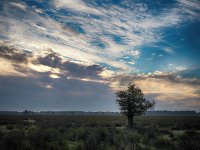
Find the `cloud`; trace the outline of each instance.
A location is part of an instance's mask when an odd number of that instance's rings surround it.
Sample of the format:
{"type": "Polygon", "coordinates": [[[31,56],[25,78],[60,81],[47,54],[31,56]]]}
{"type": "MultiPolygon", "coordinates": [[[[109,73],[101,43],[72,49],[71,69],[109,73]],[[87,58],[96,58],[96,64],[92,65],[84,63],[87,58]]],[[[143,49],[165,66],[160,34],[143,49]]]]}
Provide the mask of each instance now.
{"type": "Polygon", "coordinates": [[[178,66],[174,64],[169,64],[168,66],[169,70],[174,71],[183,71],[188,69],[184,66],[178,66]]]}
{"type": "Polygon", "coordinates": [[[100,13],[97,9],[93,8],[92,7],[87,5],[81,0],[72,0],[74,1],[70,0],[53,0],[54,2],[54,4],[57,9],[66,8],[71,9],[75,11],[89,13],[101,14],[100,13]]]}
{"type": "Polygon", "coordinates": [[[61,78],[56,74],[50,74],[49,77],[52,78],[56,79],[57,78],[61,78]]]}
{"type": "Polygon", "coordinates": [[[183,18],[184,20],[189,19],[193,21],[195,21],[199,20],[199,16],[200,16],[199,14],[200,10],[200,6],[199,8],[200,2],[197,0],[189,0],[191,1],[185,0],[178,0],[179,4],[179,7],[184,11],[182,12],[188,16],[187,18],[183,18]]]}
{"type": "Polygon", "coordinates": [[[35,62],[43,65],[55,68],[58,68],[63,71],[61,72],[66,72],[67,75],[75,77],[83,77],[98,78],[100,73],[103,71],[103,68],[98,65],[94,64],[95,65],[89,65],[87,66],[79,63],[69,62],[71,61],[62,60],[62,58],[58,56],[59,55],[54,52],[50,51],[51,52],[42,57],[37,58],[37,60],[35,62]]]}
{"type": "Polygon", "coordinates": [[[134,51],[131,51],[132,56],[135,57],[139,57],[140,55],[140,51],[136,51],[138,50],[134,51]]]}
{"type": "Polygon", "coordinates": [[[29,52],[22,52],[14,48],[1,45],[0,46],[0,57],[14,61],[19,63],[22,62],[26,63],[28,60],[27,61],[28,57],[30,57],[32,54],[29,52]]]}
{"type": "MultiPolygon", "coordinates": [[[[157,70],[157,72],[145,74],[131,75],[120,75],[112,77],[108,79],[111,87],[116,90],[126,88],[127,84],[131,82],[135,83],[135,84],[141,88],[144,93],[146,97],[150,97],[151,99],[155,99],[158,104],[157,103],[156,109],[162,108],[168,106],[168,108],[171,104],[175,104],[174,108],[176,107],[180,109],[189,109],[196,106],[192,104],[195,104],[199,106],[200,106],[200,102],[199,104],[200,98],[200,79],[196,78],[184,78],[180,76],[175,73],[168,73],[158,72],[157,70]],[[179,107],[178,104],[180,102],[184,104],[184,106],[179,107]]],[[[200,109],[195,108],[195,110],[199,110],[200,109]]]]}
{"type": "Polygon", "coordinates": [[[56,66],[56,68],[60,66],[62,62],[62,60],[56,53],[51,50],[47,51],[49,52],[47,55],[43,56],[39,56],[39,58],[37,58],[37,62],[35,63],[39,63],[47,66],[54,67],[55,68],[56,66]]]}
{"type": "Polygon", "coordinates": [[[32,74],[34,76],[35,72],[39,73],[43,73],[48,72],[50,78],[60,78],[60,76],[65,76],[66,79],[68,77],[79,80],[80,79],[84,81],[89,81],[91,80],[92,82],[97,81],[101,79],[101,75],[106,76],[106,73],[103,73],[105,69],[96,64],[91,65],[87,65],[76,62],[76,63],[63,58],[53,51],[52,50],[48,50],[41,56],[34,55],[31,53],[24,51],[20,51],[7,46],[1,46],[0,49],[0,60],[1,60],[4,67],[2,67],[2,73],[0,73],[0,75],[10,75],[8,74],[19,72],[16,74],[20,75],[24,75],[23,76],[27,74],[27,76],[32,74]]]}
{"type": "Polygon", "coordinates": [[[28,76],[22,72],[16,70],[16,68],[11,61],[8,60],[3,58],[0,58],[0,76],[28,76]]]}
{"type": "MultiPolygon", "coordinates": [[[[24,16],[24,12],[20,13],[16,12],[19,16],[17,19],[13,12],[5,11],[5,14],[11,17],[7,18],[2,17],[2,27],[1,25],[2,30],[0,30],[5,37],[10,40],[2,40],[8,44],[17,47],[15,48],[31,51],[35,53],[41,53],[41,50],[51,48],[58,53],[73,60],[91,64],[101,62],[108,62],[110,65],[121,68],[126,69],[127,65],[116,61],[109,58],[97,55],[93,49],[88,43],[88,38],[75,32],[71,28],[66,26],[47,17],[43,17],[34,12],[27,10],[26,14],[28,18],[24,16]]],[[[9,5],[5,4],[5,8],[9,8],[9,5]]]]}
{"type": "Polygon", "coordinates": [[[162,49],[164,50],[164,51],[169,54],[174,54],[175,52],[170,48],[166,47],[162,49]]]}
{"type": "MultiPolygon", "coordinates": [[[[81,12],[89,13],[89,15],[82,15],[79,13],[72,13],[72,15],[67,15],[64,13],[59,13],[59,10],[55,11],[52,7],[48,7],[48,11],[52,12],[52,17],[45,13],[45,8],[38,13],[33,6],[33,8],[21,3],[14,2],[14,4],[3,1],[3,10],[0,21],[1,21],[0,32],[2,36],[1,41],[20,49],[27,50],[40,54],[42,50],[50,48],[61,55],[75,61],[79,61],[83,63],[98,64],[106,62],[108,65],[117,69],[116,71],[127,73],[135,71],[134,63],[117,61],[130,53],[134,52],[132,56],[140,58],[141,51],[134,49],[139,49],[145,44],[157,42],[163,38],[162,29],[178,25],[186,20],[188,15],[184,15],[181,8],[175,6],[170,9],[163,9],[163,11],[157,15],[153,15],[148,11],[148,7],[144,4],[132,2],[130,6],[126,8],[122,7],[125,4],[119,5],[115,5],[111,3],[106,5],[99,6],[94,2],[87,2],[79,0],[69,1],[54,0],[53,3],[48,4],[59,9],[65,8],[81,12]],[[93,44],[95,38],[97,43],[100,42],[106,47],[99,47],[93,44]],[[13,5],[22,5],[27,7],[22,10],[20,6],[12,10],[13,5]],[[84,32],[80,32],[82,29],[84,32]]],[[[163,49],[169,53],[173,53],[171,49],[163,49]]]]}
{"type": "Polygon", "coordinates": [[[21,3],[13,2],[9,2],[9,4],[13,6],[21,9],[24,10],[26,9],[26,5],[25,5],[21,3]]]}
{"type": "MultiPolygon", "coordinates": [[[[118,86],[112,88],[116,88],[116,89],[127,85],[130,82],[134,81],[138,81],[147,80],[155,82],[160,80],[163,81],[180,85],[184,84],[190,86],[196,86],[200,85],[200,79],[198,78],[184,77],[180,76],[180,75],[182,71],[180,71],[169,73],[158,71],[156,71],[152,73],[151,72],[146,74],[142,73],[143,74],[129,75],[119,75],[113,76],[107,79],[111,81],[111,83],[118,82],[118,86]]],[[[159,88],[158,89],[159,91],[159,88]]]]}

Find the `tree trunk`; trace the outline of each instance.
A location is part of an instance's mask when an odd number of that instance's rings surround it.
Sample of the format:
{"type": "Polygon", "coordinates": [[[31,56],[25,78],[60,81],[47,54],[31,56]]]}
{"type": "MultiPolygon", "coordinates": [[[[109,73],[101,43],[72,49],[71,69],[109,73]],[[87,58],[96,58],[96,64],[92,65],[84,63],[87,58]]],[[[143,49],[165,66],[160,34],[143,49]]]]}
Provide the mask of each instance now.
{"type": "Polygon", "coordinates": [[[128,120],[128,128],[131,129],[133,128],[133,116],[127,116],[128,120]]]}

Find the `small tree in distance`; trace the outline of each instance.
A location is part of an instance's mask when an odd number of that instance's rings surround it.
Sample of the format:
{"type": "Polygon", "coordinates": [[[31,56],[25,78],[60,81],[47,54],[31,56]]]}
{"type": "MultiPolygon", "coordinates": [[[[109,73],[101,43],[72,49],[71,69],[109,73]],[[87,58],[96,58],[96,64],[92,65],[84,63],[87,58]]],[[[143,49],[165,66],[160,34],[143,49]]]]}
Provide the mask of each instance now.
{"type": "Polygon", "coordinates": [[[155,104],[156,103],[148,101],[144,98],[144,94],[142,93],[141,89],[134,84],[130,84],[129,82],[127,89],[125,90],[120,90],[116,92],[117,98],[117,100],[116,100],[119,105],[120,109],[122,114],[126,115],[128,120],[128,128],[133,128],[133,120],[134,116],[138,116],[142,114],[149,109],[153,108],[155,104]]]}

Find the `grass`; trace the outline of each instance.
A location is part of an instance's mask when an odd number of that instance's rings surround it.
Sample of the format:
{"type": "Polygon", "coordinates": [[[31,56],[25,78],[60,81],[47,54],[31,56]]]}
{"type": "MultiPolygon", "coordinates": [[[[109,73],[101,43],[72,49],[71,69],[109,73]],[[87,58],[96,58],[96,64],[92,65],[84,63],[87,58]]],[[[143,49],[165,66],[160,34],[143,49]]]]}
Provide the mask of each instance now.
{"type": "Polygon", "coordinates": [[[100,150],[155,150],[159,149],[168,150],[175,149],[180,150],[188,148],[191,150],[195,150],[200,149],[199,143],[200,139],[200,116],[143,116],[134,118],[134,130],[127,130],[127,119],[123,116],[72,116],[30,115],[7,115],[9,116],[2,115],[0,118],[0,149],[5,150],[43,150],[47,149],[52,150],[100,150]]]}

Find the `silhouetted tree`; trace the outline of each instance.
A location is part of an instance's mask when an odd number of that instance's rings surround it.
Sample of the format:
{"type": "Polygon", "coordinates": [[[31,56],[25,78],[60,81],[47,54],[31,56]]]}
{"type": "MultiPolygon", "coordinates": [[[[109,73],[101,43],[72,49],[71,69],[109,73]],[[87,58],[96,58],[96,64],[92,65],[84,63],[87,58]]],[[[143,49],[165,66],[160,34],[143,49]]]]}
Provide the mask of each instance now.
{"type": "Polygon", "coordinates": [[[117,100],[116,100],[119,105],[121,112],[122,113],[127,116],[128,122],[128,126],[129,128],[133,128],[133,120],[134,116],[137,116],[142,114],[149,109],[153,108],[153,107],[155,103],[153,102],[148,101],[144,98],[144,94],[142,93],[141,89],[134,84],[130,84],[129,82],[127,89],[125,90],[120,90],[116,92],[117,98],[117,100]]]}

